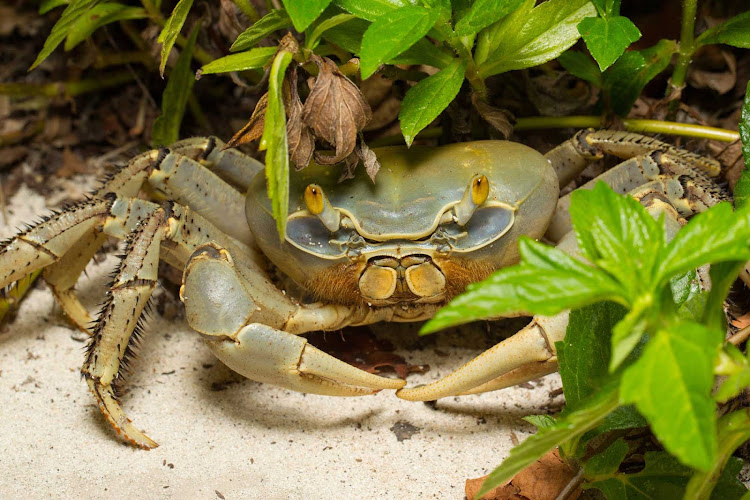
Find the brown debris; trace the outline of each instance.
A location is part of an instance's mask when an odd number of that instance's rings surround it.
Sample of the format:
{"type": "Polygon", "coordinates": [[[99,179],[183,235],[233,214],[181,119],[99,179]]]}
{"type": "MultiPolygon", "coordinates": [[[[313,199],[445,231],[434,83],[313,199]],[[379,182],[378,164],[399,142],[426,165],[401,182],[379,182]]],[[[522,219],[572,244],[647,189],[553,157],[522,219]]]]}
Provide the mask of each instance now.
{"type": "Polygon", "coordinates": [[[262,137],[265,120],[265,113],[268,101],[268,93],[264,93],[258,101],[251,117],[247,124],[231,138],[225,146],[225,148],[233,148],[259,139],[262,137]]]}
{"type": "Polygon", "coordinates": [[[477,97],[477,94],[472,94],[472,103],[474,107],[483,119],[496,130],[501,134],[503,138],[507,139],[513,133],[512,115],[509,111],[493,107],[485,101],[477,97]]]}
{"type": "Polygon", "coordinates": [[[319,72],[303,107],[302,120],[314,131],[316,136],[335,147],[335,155],[315,154],[315,159],[319,164],[332,165],[341,162],[354,151],[358,132],[362,130],[372,116],[371,109],[355,84],[340,72],[337,66],[332,60],[314,55],[310,58],[319,67],[319,72]]]}
{"type": "MultiPolygon", "coordinates": [[[[483,500],[555,500],[562,491],[576,476],[576,471],[562,460],[557,449],[549,452],[521,471],[510,480],[504,484],[495,488],[480,498],[483,500]]],[[[484,481],[488,476],[466,480],[465,489],[465,494],[468,500],[474,500],[484,481]]],[[[581,491],[580,487],[566,498],[570,500],[576,500],[580,495],[581,491]]]]}
{"type": "Polygon", "coordinates": [[[376,338],[374,334],[366,327],[352,327],[343,331],[341,335],[332,332],[310,334],[306,336],[309,342],[316,347],[345,362],[369,373],[378,374],[384,368],[393,369],[399,378],[406,378],[409,373],[423,373],[429,370],[429,365],[411,365],[402,357],[394,353],[395,347],[386,340],[376,338]]]}
{"type": "Polygon", "coordinates": [[[292,162],[298,170],[307,166],[311,161],[315,145],[314,136],[308,127],[302,122],[302,114],[303,106],[297,88],[297,73],[295,67],[291,72],[290,79],[292,83],[285,86],[289,92],[289,97],[286,110],[287,114],[287,139],[290,158],[292,162]]]}

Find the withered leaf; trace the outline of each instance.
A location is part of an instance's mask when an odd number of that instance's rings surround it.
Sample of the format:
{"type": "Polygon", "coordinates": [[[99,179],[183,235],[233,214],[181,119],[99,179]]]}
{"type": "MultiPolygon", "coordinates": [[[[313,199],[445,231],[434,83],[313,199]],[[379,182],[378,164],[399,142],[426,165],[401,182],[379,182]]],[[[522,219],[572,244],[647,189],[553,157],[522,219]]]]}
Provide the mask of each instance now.
{"type": "Polygon", "coordinates": [[[364,142],[364,141],[360,135],[360,140],[356,149],[357,154],[361,159],[368,175],[373,182],[375,182],[375,177],[380,168],[380,165],[375,154],[364,142]]]}
{"type": "Polygon", "coordinates": [[[506,139],[510,136],[513,131],[513,125],[511,122],[512,116],[508,111],[493,107],[485,101],[477,97],[477,94],[472,94],[472,103],[475,108],[483,119],[494,128],[506,139]]]}
{"type": "Polygon", "coordinates": [[[335,156],[316,154],[316,162],[327,164],[333,164],[342,161],[354,150],[358,132],[362,130],[372,116],[371,110],[357,86],[340,72],[336,64],[329,59],[314,55],[310,58],[319,67],[319,73],[303,108],[302,119],[315,133],[317,137],[326,141],[335,148],[335,156]]]}
{"type": "Polygon", "coordinates": [[[308,166],[312,157],[314,149],[314,138],[312,132],[302,120],[302,112],[303,106],[297,90],[297,75],[295,67],[291,72],[288,85],[289,97],[286,104],[287,120],[287,138],[290,157],[292,162],[298,170],[308,166]]]}
{"type": "MultiPolygon", "coordinates": [[[[483,496],[481,500],[555,500],[562,491],[575,476],[577,472],[561,458],[557,449],[545,454],[536,461],[521,471],[506,483],[495,488],[483,496]]],[[[465,494],[468,500],[474,500],[487,476],[466,480],[465,489],[465,494]]],[[[573,500],[577,499],[580,495],[581,491],[580,487],[566,498],[573,500]]]]}
{"type": "Polygon", "coordinates": [[[265,93],[259,100],[248,123],[229,140],[224,148],[231,148],[257,140],[262,136],[265,122],[265,115],[268,99],[268,93],[265,93]]]}

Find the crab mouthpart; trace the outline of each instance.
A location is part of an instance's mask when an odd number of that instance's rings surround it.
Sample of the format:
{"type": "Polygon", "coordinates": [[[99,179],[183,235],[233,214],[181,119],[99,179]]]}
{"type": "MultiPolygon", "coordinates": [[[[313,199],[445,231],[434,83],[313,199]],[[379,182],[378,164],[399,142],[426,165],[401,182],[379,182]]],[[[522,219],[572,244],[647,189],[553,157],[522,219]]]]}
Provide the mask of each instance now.
{"type": "Polygon", "coordinates": [[[441,270],[434,264],[429,256],[415,254],[401,257],[375,257],[368,260],[367,265],[359,280],[359,288],[364,299],[376,305],[383,305],[401,302],[438,302],[442,300],[446,285],[446,279],[441,270]]]}

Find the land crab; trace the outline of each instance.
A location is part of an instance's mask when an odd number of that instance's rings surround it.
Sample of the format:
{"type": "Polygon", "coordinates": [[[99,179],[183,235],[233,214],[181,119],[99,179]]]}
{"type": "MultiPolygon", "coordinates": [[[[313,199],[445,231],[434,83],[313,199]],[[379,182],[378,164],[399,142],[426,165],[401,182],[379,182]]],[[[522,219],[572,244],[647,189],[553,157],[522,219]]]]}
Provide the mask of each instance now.
{"type": "Polygon", "coordinates": [[[480,141],[437,147],[394,147],[375,150],[382,167],[374,185],[360,169],[354,178],[340,183],[334,169],[313,165],[291,175],[287,233],[282,241],[276,231],[261,164],[213,138],[194,138],[139,155],[105,182],[91,198],[60,211],[0,245],[0,289],[40,269],[62,309],[79,328],[91,334],[81,372],[105,416],[123,440],[147,450],[158,445],[128,420],[119,402],[123,371],[133,350],[140,319],[154,289],[160,259],[184,272],[180,292],[190,326],[201,334],[214,354],[232,369],[253,380],[317,394],[355,396],[391,389],[406,400],[432,400],[448,396],[497,390],[556,370],[555,342],[564,338],[568,314],[534,318],[529,325],[442,379],[421,387],[405,388],[405,380],[380,377],[355,368],[310,345],[301,334],[385,321],[423,321],[468,285],[518,260],[516,240],[521,235],[545,239],[574,254],[577,249],[568,214],[569,195],[559,198],[560,187],[569,184],[589,163],[610,154],[626,160],[580,188],[587,189],[598,179],[640,200],[653,215],[665,214],[666,229],[676,231],[685,218],[729,197],[712,179],[721,173],[717,162],[638,134],[608,131],[582,131],[545,155],[520,144],[502,141],[480,141]],[[81,272],[110,235],[128,241],[100,315],[94,321],[73,291],[81,272]],[[157,203],[138,197],[144,191],[170,201],[157,203]]]}

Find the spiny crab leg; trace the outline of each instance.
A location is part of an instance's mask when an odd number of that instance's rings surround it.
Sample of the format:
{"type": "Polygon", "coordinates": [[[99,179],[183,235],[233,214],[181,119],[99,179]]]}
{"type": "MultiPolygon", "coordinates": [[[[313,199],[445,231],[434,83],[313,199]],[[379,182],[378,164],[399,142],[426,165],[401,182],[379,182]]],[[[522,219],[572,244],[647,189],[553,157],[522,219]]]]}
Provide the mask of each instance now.
{"type": "Polygon", "coordinates": [[[404,386],[405,380],[383,378],[356,368],[310,345],[305,338],[289,333],[283,329],[295,330],[295,325],[306,325],[306,330],[318,328],[331,330],[352,323],[351,309],[340,306],[325,306],[308,310],[305,306],[293,304],[280,292],[263,295],[258,293],[256,273],[246,267],[249,263],[235,262],[230,253],[215,244],[209,243],[198,248],[190,258],[186,267],[181,294],[191,327],[202,333],[209,347],[220,360],[235,371],[253,380],[276,385],[303,392],[340,396],[356,396],[375,393],[383,389],[398,389],[404,386]]]}
{"type": "Polygon", "coordinates": [[[396,393],[399,398],[412,401],[429,401],[456,395],[483,392],[503,388],[553,372],[556,368],[556,354],[554,343],[563,339],[566,333],[568,314],[564,313],[553,317],[536,317],[528,326],[484,352],[444,378],[423,386],[401,389],[396,393]]]}

